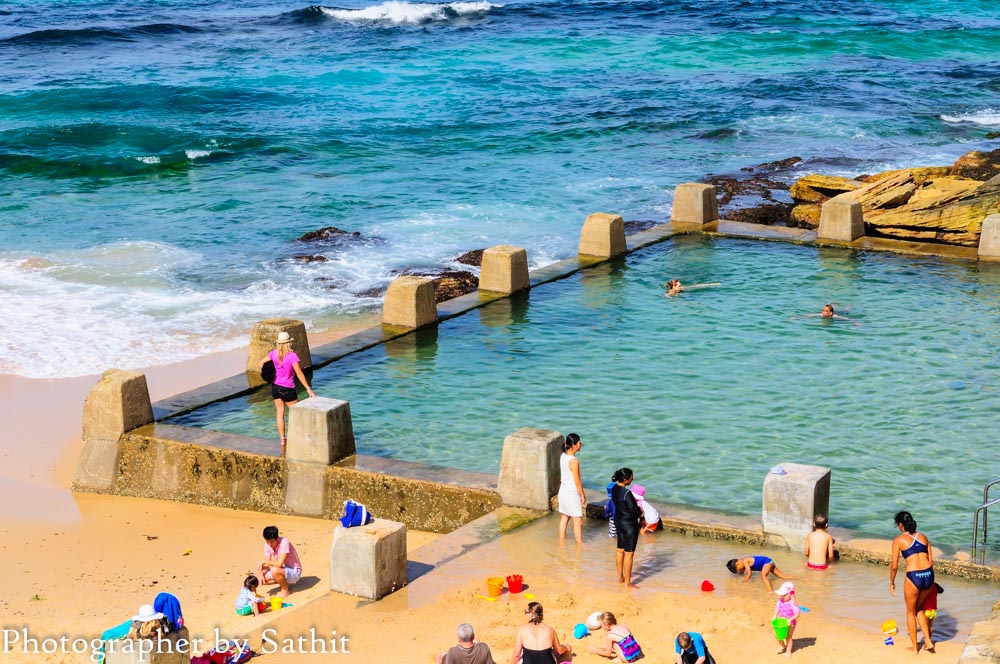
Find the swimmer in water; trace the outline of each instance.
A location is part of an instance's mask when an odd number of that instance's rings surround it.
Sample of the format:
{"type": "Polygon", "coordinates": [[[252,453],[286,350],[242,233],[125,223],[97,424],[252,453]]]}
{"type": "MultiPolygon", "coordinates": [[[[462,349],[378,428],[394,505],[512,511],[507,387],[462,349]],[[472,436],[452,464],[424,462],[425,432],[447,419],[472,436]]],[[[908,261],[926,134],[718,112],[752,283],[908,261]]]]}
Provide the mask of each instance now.
{"type": "Polygon", "coordinates": [[[798,318],[820,317],[826,319],[851,321],[856,326],[860,326],[860,323],[844,315],[837,314],[832,304],[826,304],[820,313],[805,314],[800,316],[792,316],[791,319],[798,318]]]}
{"type": "Polygon", "coordinates": [[[721,282],[703,283],[684,286],[679,279],[672,279],[666,283],[667,292],[664,297],[668,297],[680,294],[683,291],[720,286],[721,282]]]}

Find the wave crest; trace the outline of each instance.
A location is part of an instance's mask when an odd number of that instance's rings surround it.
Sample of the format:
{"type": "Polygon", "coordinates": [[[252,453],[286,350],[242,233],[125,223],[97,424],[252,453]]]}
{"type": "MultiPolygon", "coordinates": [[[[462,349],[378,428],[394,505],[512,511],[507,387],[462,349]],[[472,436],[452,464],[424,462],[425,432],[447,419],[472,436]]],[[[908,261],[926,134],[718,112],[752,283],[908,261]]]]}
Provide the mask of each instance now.
{"type": "Polygon", "coordinates": [[[503,7],[486,1],[468,2],[454,2],[442,4],[420,3],[411,3],[396,1],[390,1],[356,10],[338,9],[321,7],[321,11],[327,16],[341,21],[360,22],[381,22],[398,25],[418,25],[432,22],[445,21],[460,17],[484,14],[497,7],[503,7]]]}
{"type": "Polygon", "coordinates": [[[954,115],[944,114],[940,115],[940,119],[949,123],[970,123],[989,126],[1000,126],[1000,110],[992,108],[987,108],[973,113],[954,115]]]}

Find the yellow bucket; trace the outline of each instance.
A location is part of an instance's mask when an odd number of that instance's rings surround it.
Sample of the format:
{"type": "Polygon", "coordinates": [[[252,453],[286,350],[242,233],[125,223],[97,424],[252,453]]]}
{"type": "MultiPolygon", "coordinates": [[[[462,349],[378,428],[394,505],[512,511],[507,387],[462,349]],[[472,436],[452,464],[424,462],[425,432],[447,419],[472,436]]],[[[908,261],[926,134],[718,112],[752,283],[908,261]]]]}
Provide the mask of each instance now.
{"type": "Polygon", "coordinates": [[[881,627],[883,634],[889,635],[897,633],[897,624],[894,618],[882,623],[881,627]]]}
{"type": "Polygon", "coordinates": [[[270,599],[272,611],[276,611],[281,609],[283,602],[283,598],[279,597],[273,597],[270,599]]]}
{"type": "Polygon", "coordinates": [[[503,590],[504,580],[502,577],[489,577],[487,580],[487,587],[489,596],[497,597],[501,595],[503,590]]]}

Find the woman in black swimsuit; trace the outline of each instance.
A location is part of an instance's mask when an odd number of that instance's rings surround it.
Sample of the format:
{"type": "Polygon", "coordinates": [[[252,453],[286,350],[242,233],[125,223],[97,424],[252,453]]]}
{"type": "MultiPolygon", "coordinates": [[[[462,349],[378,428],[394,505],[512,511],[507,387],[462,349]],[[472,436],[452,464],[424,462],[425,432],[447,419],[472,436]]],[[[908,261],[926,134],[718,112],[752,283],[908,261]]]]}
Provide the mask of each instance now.
{"type": "Polygon", "coordinates": [[[630,589],[639,587],[631,584],[631,576],[634,554],[637,544],[641,526],[640,521],[642,511],[631,492],[626,488],[633,482],[633,473],[631,469],[624,467],[616,470],[611,480],[616,483],[612,488],[611,498],[614,504],[615,512],[613,518],[617,533],[616,564],[619,583],[630,589]]]}
{"type": "Polygon", "coordinates": [[[917,635],[916,630],[918,624],[925,637],[924,642],[924,649],[929,652],[934,652],[935,647],[927,618],[923,610],[919,609],[934,587],[933,558],[931,546],[927,537],[917,531],[917,524],[909,512],[903,511],[895,514],[895,523],[901,534],[892,541],[890,576],[890,591],[892,596],[896,596],[895,579],[899,564],[899,555],[903,556],[905,564],[904,594],[907,612],[907,626],[912,645],[911,649],[917,652],[917,635]]]}
{"type": "Polygon", "coordinates": [[[568,645],[561,644],[554,629],[543,623],[543,606],[537,602],[530,602],[524,612],[528,617],[528,623],[520,628],[516,636],[514,651],[511,660],[511,664],[545,664],[555,664],[563,660],[564,655],[571,654],[572,650],[568,645]]]}

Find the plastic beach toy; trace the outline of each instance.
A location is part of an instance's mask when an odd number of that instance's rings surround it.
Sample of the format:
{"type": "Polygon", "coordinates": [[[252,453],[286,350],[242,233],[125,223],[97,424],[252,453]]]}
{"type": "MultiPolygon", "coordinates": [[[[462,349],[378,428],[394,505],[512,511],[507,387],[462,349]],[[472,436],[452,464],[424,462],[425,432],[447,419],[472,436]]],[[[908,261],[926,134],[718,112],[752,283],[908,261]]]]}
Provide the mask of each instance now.
{"type": "Polygon", "coordinates": [[[518,574],[514,574],[506,577],[508,589],[510,593],[520,593],[523,588],[523,576],[518,574]]]}
{"type": "Polygon", "coordinates": [[[283,602],[283,598],[279,597],[272,597],[270,601],[272,611],[276,611],[281,609],[283,602]]]}
{"type": "Polygon", "coordinates": [[[529,600],[533,600],[535,599],[535,595],[530,593],[526,593],[524,596],[525,599],[529,600]]]}
{"type": "Polygon", "coordinates": [[[787,638],[789,627],[789,621],[785,618],[777,618],[771,621],[775,633],[775,637],[779,640],[787,638]]]}
{"type": "Polygon", "coordinates": [[[890,636],[883,641],[886,646],[890,646],[894,645],[894,641],[892,637],[890,636]]]}
{"type": "Polygon", "coordinates": [[[577,639],[581,639],[589,635],[589,630],[586,624],[581,623],[574,626],[574,637],[577,639]]]}
{"type": "Polygon", "coordinates": [[[882,623],[881,628],[883,634],[888,635],[896,634],[898,630],[896,621],[893,618],[882,623]]]}
{"type": "Polygon", "coordinates": [[[703,580],[701,586],[701,590],[705,592],[710,592],[714,590],[714,586],[711,582],[707,580],[703,580]]]}
{"type": "Polygon", "coordinates": [[[502,595],[504,580],[502,577],[489,577],[487,580],[487,584],[488,594],[493,597],[497,597],[502,595]]]}
{"type": "Polygon", "coordinates": [[[600,617],[602,612],[597,611],[594,612],[586,619],[585,624],[589,629],[594,630],[600,629],[601,627],[600,617]]]}

